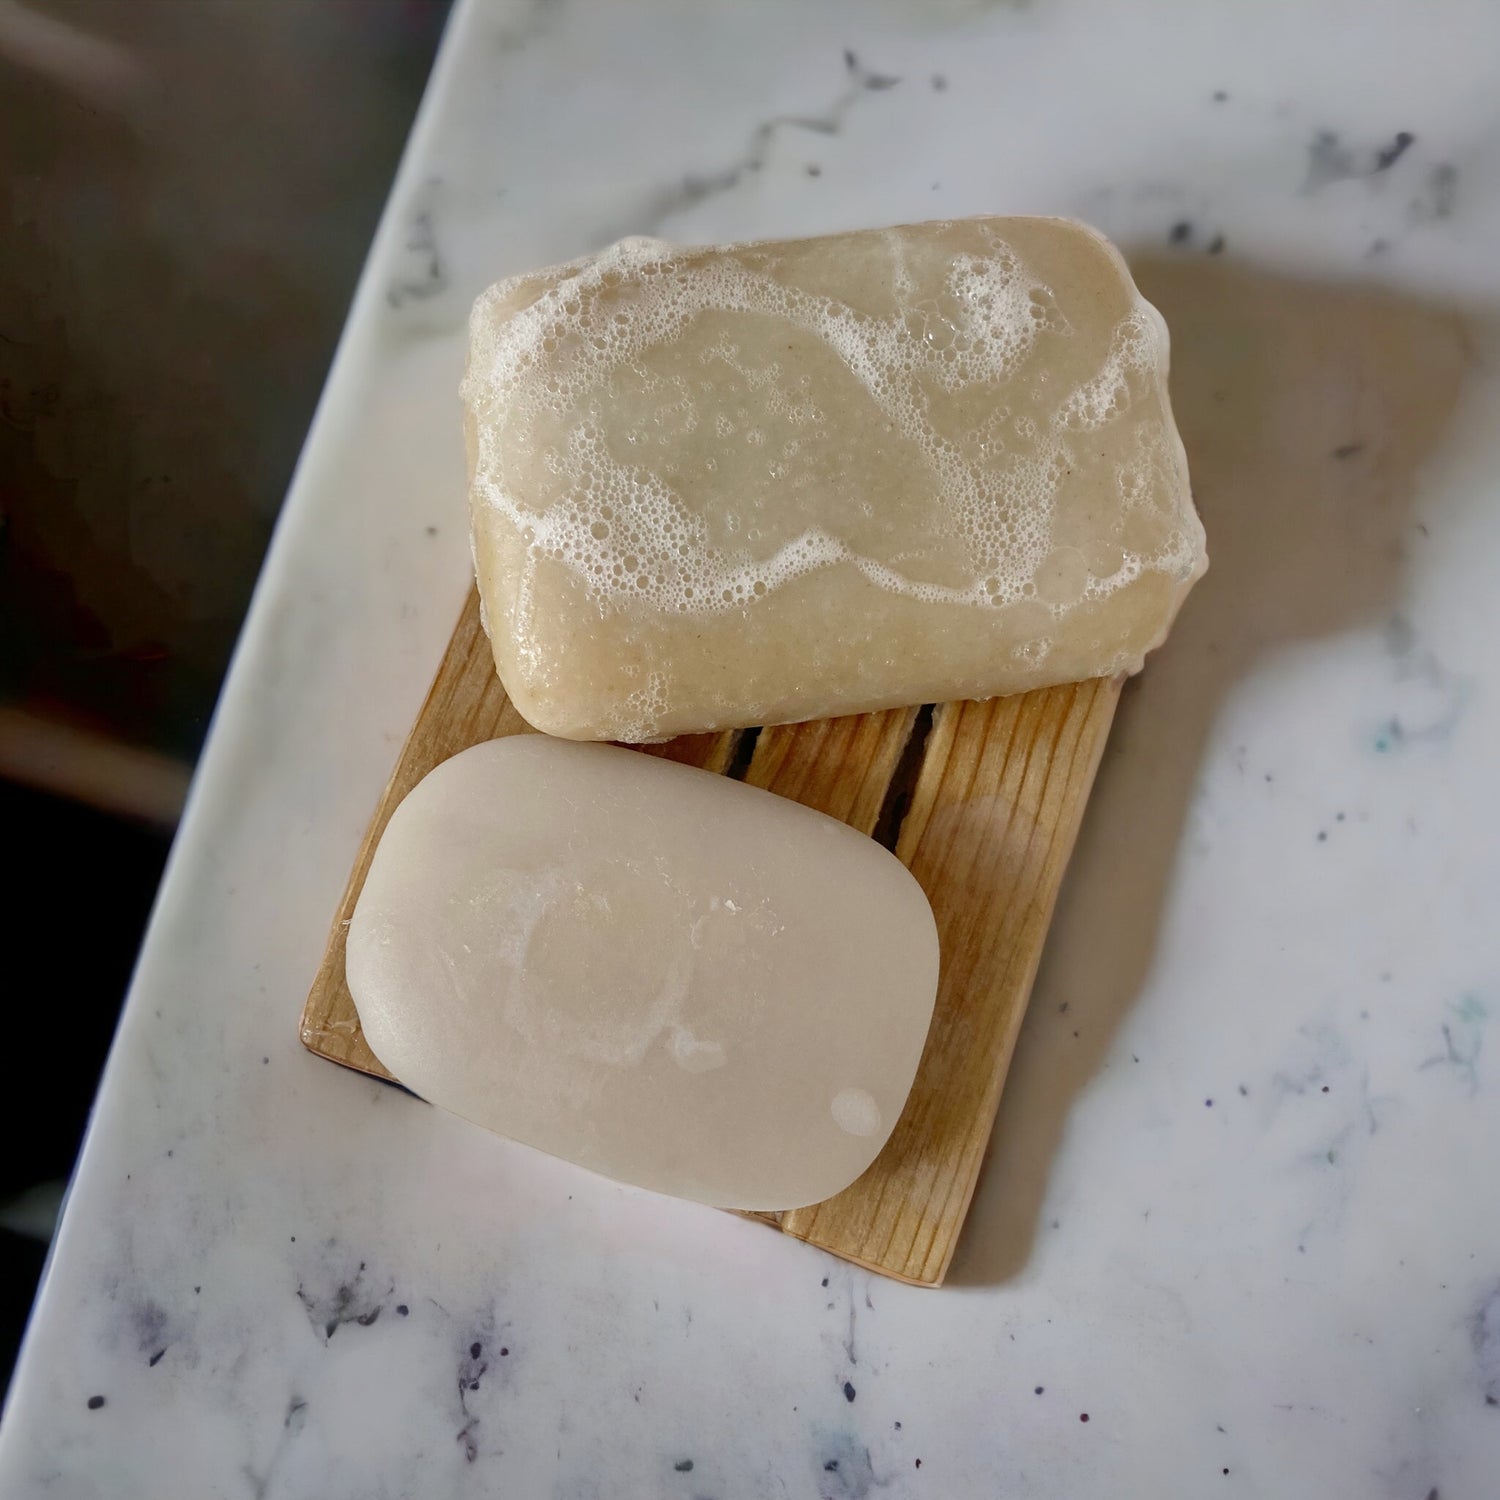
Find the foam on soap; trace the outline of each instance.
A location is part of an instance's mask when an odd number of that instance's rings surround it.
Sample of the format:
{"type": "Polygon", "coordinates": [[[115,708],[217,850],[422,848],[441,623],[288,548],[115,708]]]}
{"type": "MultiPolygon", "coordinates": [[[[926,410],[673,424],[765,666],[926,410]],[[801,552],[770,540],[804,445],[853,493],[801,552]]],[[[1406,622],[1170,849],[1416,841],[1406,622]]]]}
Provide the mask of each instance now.
{"type": "MultiPolygon", "coordinates": [[[[475,305],[466,382],[478,566],[506,685],[538,726],[573,735],[660,734],[953,695],[983,695],[1029,685],[1080,611],[1090,621],[1086,671],[1065,651],[1052,681],[1136,668],[1203,563],[1201,528],[1188,500],[1185,463],[1166,405],[1167,332],[1103,239],[1063,221],[977,219],[786,243],[688,250],[637,238],[550,272],[499,282],[475,305]],[[802,678],[820,657],[809,632],[839,629],[841,594],[885,595],[890,637],[845,643],[898,656],[910,624],[925,620],[931,689],[848,679],[837,650],[817,683],[729,682],[721,662],[683,660],[695,622],[751,621],[771,649],[794,639],[802,678]],[[1161,581],[1151,629],[1093,629],[1104,605],[1151,574],[1161,581]],[[932,637],[978,629],[994,667],[976,680],[959,651],[946,683],[932,637]]],[[[852,614],[880,613],[865,596],[852,614]]]]}

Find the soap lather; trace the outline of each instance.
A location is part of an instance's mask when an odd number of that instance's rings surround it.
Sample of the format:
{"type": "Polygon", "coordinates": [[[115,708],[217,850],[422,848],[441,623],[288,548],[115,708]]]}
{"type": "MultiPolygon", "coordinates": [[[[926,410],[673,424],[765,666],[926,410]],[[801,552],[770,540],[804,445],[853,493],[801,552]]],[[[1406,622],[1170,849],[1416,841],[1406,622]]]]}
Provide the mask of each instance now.
{"type": "Polygon", "coordinates": [[[1091,228],[1054,218],[972,218],[789,241],[689,249],[636,238],[579,261],[496,284],[475,305],[464,390],[477,573],[498,670],[514,703],[535,727],[570,738],[631,740],[1001,694],[1139,669],[1206,562],[1167,392],[1168,338],[1161,316],[1139,295],[1117,250],[1091,228]]]}

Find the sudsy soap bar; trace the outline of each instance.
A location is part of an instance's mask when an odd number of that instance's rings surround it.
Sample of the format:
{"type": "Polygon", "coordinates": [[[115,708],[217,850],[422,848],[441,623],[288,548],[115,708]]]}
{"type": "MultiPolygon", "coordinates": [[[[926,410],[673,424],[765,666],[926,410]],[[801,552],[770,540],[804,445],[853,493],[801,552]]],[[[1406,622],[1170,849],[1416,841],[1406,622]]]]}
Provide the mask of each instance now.
{"type": "Polygon", "coordinates": [[[1204,541],[1167,395],[1168,333],[1111,244],[1084,225],[1048,218],[974,218],[779,242],[688,249],[636,238],[574,263],[497,283],[475,305],[464,389],[476,571],[498,670],[515,705],[536,728],[575,739],[654,740],[686,732],[835,715],[918,702],[980,698],[1139,669],[1205,565],[1204,541]]]}

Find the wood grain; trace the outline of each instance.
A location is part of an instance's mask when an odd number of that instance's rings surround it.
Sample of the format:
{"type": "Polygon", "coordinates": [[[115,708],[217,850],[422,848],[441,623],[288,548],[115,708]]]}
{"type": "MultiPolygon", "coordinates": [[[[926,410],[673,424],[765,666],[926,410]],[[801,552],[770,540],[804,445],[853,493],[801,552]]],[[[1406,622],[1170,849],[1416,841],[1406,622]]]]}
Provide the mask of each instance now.
{"type": "Polygon", "coordinates": [[[917,707],[790,725],[768,727],[760,731],[744,781],[794,800],[847,823],[865,833],[873,833],[895,773],[918,716],[917,707]]]}
{"type": "MultiPolygon", "coordinates": [[[[745,781],[819,809],[866,832],[898,833],[895,847],[933,903],[943,960],[934,1020],[910,1099],[884,1152],[858,1181],[838,1196],[807,1209],[750,1215],[872,1270],[922,1286],[942,1283],[973,1193],[1056,897],[1116,706],[1119,680],[1095,680],[987,702],[942,704],[929,712],[909,708],[760,730],[744,771],[745,781]]],[[[315,1054],[377,1076],[390,1077],[366,1045],[344,976],[345,934],[376,845],[395,806],[428,770],[474,743],[532,730],[511,705],[498,679],[479,617],[477,590],[471,592],[445,656],[360,848],[302,1017],[302,1041],[315,1054]]],[[[685,737],[643,750],[724,774],[734,768],[741,731],[685,737]]]]}

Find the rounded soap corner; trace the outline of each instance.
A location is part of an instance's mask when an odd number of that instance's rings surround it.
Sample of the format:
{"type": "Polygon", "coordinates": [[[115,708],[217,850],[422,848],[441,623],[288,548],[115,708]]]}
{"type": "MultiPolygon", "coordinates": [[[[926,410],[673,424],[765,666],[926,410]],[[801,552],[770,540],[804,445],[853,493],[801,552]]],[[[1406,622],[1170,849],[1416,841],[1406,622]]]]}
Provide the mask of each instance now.
{"type": "Polygon", "coordinates": [[[547,711],[540,699],[533,695],[524,683],[512,682],[502,672],[501,680],[512,705],[529,727],[537,733],[548,738],[578,742],[590,739],[589,734],[578,732],[577,728],[547,711]]]}
{"type": "Polygon", "coordinates": [[[934,993],[936,990],[942,951],[941,937],[938,926],[936,913],[931,899],[922,883],[913,872],[907,862],[892,849],[872,837],[869,841],[883,853],[904,879],[899,881],[910,894],[914,909],[925,913],[926,919],[924,930],[928,937],[934,975],[934,993]]]}
{"type": "Polygon", "coordinates": [[[610,743],[613,737],[594,723],[566,717],[556,711],[542,694],[534,691],[524,677],[502,669],[498,675],[513,708],[536,734],[547,739],[579,744],[595,744],[610,743]]]}

